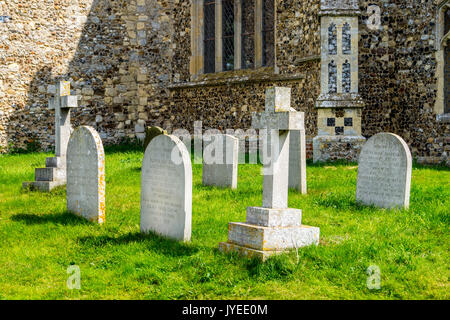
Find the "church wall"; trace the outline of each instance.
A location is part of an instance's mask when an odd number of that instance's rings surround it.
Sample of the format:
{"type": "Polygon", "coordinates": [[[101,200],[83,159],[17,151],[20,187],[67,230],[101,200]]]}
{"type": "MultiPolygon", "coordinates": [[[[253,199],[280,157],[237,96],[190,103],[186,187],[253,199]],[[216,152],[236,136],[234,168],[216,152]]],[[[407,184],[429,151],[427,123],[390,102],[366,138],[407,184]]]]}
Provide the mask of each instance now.
{"type": "MultiPolygon", "coordinates": [[[[118,143],[124,138],[142,137],[144,125],[158,125],[170,130],[181,128],[192,130],[194,121],[202,120],[204,128],[234,129],[250,127],[250,111],[262,110],[264,90],[269,85],[284,85],[292,87],[292,103],[294,108],[305,112],[308,141],[316,135],[317,112],[313,105],[320,91],[319,4],[319,0],[276,0],[276,69],[261,69],[250,71],[225,73],[208,77],[199,82],[192,82],[189,70],[191,50],[191,3],[186,0],[27,0],[0,1],[0,16],[10,16],[9,21],[0,22],[0,142],[3,151],[11,148],[23,148],[36,142],[43,150],[51,148],[54,140],[53,111],[47,110],[47,86],[62,78],[72,81],[72,94],[78,94],[80,108],[73,113],[73,125],[92,125],[98,130],[105,144],[118,143]]],[[[436,96],[436,60],[434,54],[436,6],[432,1],[401,1],[361,0],[360,35],[359,45],[360,93],[366,103],[362,118],[362,134],[367,137],[382,131],[395,132],[405,138],[417,160],[436,163],[448,159],[449,145],[449,123],[437,122],[433,107],[436,96]],[[371,30],[366,27],[368,4],[377,4],[382,9],[381,30],[371,30]]]]}

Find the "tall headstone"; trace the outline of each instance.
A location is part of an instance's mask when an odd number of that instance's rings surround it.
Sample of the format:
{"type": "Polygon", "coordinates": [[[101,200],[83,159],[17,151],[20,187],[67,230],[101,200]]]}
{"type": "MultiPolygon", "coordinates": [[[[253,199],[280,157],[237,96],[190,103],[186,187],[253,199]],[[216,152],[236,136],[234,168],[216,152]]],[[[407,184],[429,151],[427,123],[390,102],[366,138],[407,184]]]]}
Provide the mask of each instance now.
{"type": "Polygon", "coordinates": [[[184,143],[179,139],[172,135],[159,135],[152,140],[145,151],[142,167],[141,182],[141,208],[140,229],[142,233],[153,232],[162,236],[181,241],[189,241],[191,237],[192,191],[192,168],[190,155],[184,143]]]}
{"type": "Polygon", "coordinates": [[[49,99],[48,105],[50,110],[55,110],[55,157],[50,157],[46,159],[46,168],[35,168],[35,181],[31,182],[23,182],[24,189],[29,186],[47,192],[58,186],[66,184],[66,154],[68,141],[72,130],[70,122],[70,112],[72,108],[78,107],[77,102],[77,96],[70,96],[70,82],[66,81],[61,81],[54,86],[51,86],[49,91],[55,93],[55,96],[49,99]]]}
{"type": "Polygon", "coordinates": [[[301,210],[288,208],[288,174],[290,130],[304,130],[303,123],[304,113],[296,112],[290,107],[290,88],[273,87],[266,90],[266,105],[265,112],[252,114],[252,124],[254,128],[267,130],[263,155],[263,200],[262,207],[248,207],[246,223],[229,223],[228,242],[219,243],[219,249],[225,252],[236,251],[245,256],[252,256],[264,259],[271,255],[290,249],[319,243],[319,228],[306,226],[301,224],[301,210]]]}
{"type": "Polygon", "coordinates": [[[397,135],[390,133],[380,133],[371,137],[363,147],[359,159],[359,163],[357,179],[356,200],[367,205],[373,205],[382,208],[409,208],[412,165],[412,159],[410,151],[405,141],[397,135]]]}
{"type": "Polygon", "coordinates": [[[306,166],[306,147],[305,130],[292,130],[290,133],[289,158],[289,188],[297,190],[303,194],[307,193],[306,166]]]}
{"type": "Polygon", "coordinates": [[[72,134],[69,141],[67,151],[67,210],[92,222],[105,223],[105,156],[102,142],[100,136],[92,127],[86,126],[80,126],[72,134]]]}
{"type": "Polygon", "coordinates": [[[203,153],[203,185],[210,186],[237,188],[238,155],[238,147],[239,139],[229,135],[218,134],[208,137],[208,141],[204,141],[205,145],[203,153]]]}
{"type": "Polygon", "coordinates": [[[147,127],[145,130],[144,149],[144,153],[148,145],[152,140],[154,138],[159,135],[163,134],[167,134],[167,131],[157,126],[153,126],[151,127],[147,127]]]}

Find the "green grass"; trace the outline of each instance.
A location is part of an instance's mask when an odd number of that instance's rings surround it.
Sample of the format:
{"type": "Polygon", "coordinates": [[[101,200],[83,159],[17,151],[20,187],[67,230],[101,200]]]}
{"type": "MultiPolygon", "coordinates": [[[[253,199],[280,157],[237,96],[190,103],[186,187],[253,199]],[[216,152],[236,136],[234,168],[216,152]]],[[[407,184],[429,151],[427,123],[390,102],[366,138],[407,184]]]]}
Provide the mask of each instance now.
{"type": "Polygon", "coordinates": [[[441,167],[414,167],[412,175],[411,203],[409,211],[393,211],[359,206],[354,202],[357,166],[341,164],[320,166],[308,164],[308,195],[289,192],[289,207],[303,209],[303,224],[320,227],[320,246],[301,248],[298,253],[293,252],[270,259],[264,263],[218,252],[218,243],[227,240],[227,224],[231,221],[245,221],[246,207],[262,205],[262,177],[258,165],[239,165],[238,189],[234,191],[201,186],[201,165],[193,165],[193,185],[192,241],[187,244],[166,240],[153,235],[140,235],[139,230],[140,200],[140,170],[143,152],[109,149],[106,156],[106,223],[102,226],[86,222],[66,212],[65,187],[59,188],[50,193],[32,192],[20,189],[22,181],[34,180],[34,167],[42,167],[48,154],[40,153],[0,156],[0,299],[449,299],[449,243],[450,171],[441,167]],[[81,290],[68,290],[66,284],[69,275],[66,271],[70,264],[79,265],[81,272],[81,290]],[[367,289],[367,267],[377,264],[381,271],[381,290],[367,289]]]}

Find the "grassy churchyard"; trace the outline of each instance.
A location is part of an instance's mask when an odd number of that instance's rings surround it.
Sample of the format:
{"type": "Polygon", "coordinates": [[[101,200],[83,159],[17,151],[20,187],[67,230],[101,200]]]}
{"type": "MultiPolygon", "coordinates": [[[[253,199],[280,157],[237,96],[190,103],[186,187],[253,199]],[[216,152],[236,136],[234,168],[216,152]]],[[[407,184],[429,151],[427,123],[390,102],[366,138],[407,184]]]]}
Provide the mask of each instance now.
{"type": "Polygon", "coordinates": [[[67,212],[65,186],[46,193],[21,189],[22,182],[34,180],[34,168],[43,166],[49,154],[39,153],[0,156],[0,299],[449,299],[449,249],[450,173],[448,168],[413,166],[410,207],[408,211],[382,210],[355,204],[357,166],[352,164],[307,165],[308,195],[289,192],[289,207],[303,209],[303,224],[320,227],[320,245],[304,248],[260,262],[218,252],[218,243],[227,240],[227,227],[229,222],[245,221],[246,207],[262,205],[262,178],[259,165],[238,165],[238,190],[222,189],[202,186],[202,165],[193,164],[192,241],[186,244],[140,233],[140,191],[142,151],[106,148],[106,223],[102,225],[88,222],[67,212]],[[79,266],[81,274],[81,289],[69,290],[66,283],[71,274],[67,272],[69,265],[79,266]],[[368,268],[379,271],[380,289],[373,288],[373,276],[367,273],[368,268]]]}

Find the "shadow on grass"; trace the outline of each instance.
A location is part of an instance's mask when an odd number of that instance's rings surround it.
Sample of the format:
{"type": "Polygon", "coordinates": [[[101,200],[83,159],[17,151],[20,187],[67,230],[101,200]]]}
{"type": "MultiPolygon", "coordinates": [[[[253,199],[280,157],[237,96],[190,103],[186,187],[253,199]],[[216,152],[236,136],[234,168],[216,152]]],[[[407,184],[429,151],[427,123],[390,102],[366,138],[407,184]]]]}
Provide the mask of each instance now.
{"type": "Polygon", "coordinates": [[[80,244],[91,247],[99,247],[109,245],[120,245],[134,243],[140,243],[145,245],[151,251],[168,256],[174,257],[185,256],[190,256],[198,252],[198,248],[188,244],[165,238],[153,233],[144,234],[140,233],[129,233],[116,237],[107,235],[97,236],[87,236],[78,238],[80,244]]]}
{"type": "Polygon", "coordinates": [[[362,210],[369,207],[361,204],[362,203],[357,202],[353,193],[352,192],[351,196],[330,192],[332,193],[321,194],[320,197],[314,200],[314,204],[319,206],[336,209],[337,210],[362,210]]]}
{"type": "Polygon", "coordinates": [[[43,224],[48,224],[48,223],[64,225],[87,225],[92,223],[84,219],[66,211],[61,214],[60,213],[40,215],[32,214],[17,214],[12,216],[11,220],[19,222],[23,222],[28,225],[43,224]]]}

